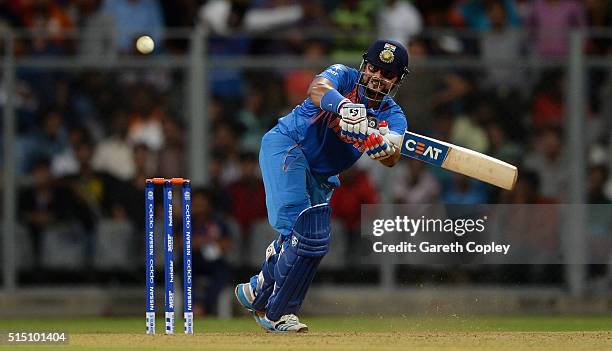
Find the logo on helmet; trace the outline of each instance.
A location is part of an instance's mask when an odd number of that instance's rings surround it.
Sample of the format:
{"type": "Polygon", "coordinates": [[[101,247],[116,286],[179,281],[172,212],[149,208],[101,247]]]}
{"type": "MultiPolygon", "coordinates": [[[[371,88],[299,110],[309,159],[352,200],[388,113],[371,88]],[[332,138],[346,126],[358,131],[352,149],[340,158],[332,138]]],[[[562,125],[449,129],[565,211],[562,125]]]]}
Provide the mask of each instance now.
{"type": "Polygon", "coordinates": [[[392,63],[394,60],[395,56],[394,54],[396,47],[395,45],[389,43],[385,43],[383,49],[379,54],[379,58],[385,63],[392,63]]]}
{"type": "Polygon", "coordinates": [[[392,51],[388,49],[385,49],[380,52],[379,57],[383,63],[392,63],[394,59],[394,55],[392,51]]]}

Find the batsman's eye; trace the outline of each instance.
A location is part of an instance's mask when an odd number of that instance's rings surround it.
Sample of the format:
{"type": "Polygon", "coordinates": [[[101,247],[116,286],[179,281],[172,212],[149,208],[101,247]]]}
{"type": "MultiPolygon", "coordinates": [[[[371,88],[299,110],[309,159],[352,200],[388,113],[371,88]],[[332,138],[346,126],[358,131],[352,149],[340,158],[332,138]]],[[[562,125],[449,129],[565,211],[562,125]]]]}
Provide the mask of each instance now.
{"type": "Polygon", "coordinates": [[[370,64],[368,64],[368,70],[372,72],[373,73],[380,71],[382,77],[386,79],[391,80],[395,77],[395,74],[391,72],[380,68],[374,65],[370,64]]]}

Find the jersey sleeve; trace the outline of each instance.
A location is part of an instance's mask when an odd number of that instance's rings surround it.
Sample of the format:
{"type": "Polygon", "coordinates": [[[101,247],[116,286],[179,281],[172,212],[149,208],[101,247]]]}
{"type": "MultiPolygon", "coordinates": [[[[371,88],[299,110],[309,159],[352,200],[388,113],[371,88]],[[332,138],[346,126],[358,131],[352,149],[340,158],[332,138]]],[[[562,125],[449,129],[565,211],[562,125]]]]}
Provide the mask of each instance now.
{"type": "Polygon", "coordinates": [[[334,64],[316,76],[319,77],[323,77],[329,79],[333,84],[336,89],[340,94],[344,95],[351,91],[354,87],[355,76],[356,70],[353,69],[341,64],[334,64]]]}
{"type": "Polygon", "coordinates": [[[407,119],[400,106],[393,104],[393,106],[383,112],[381,116],[380,120],[385,120],[388,124],[389,130],[393,132],[398,134],[403,135],[407,129],[408,124],[407,119]]]}

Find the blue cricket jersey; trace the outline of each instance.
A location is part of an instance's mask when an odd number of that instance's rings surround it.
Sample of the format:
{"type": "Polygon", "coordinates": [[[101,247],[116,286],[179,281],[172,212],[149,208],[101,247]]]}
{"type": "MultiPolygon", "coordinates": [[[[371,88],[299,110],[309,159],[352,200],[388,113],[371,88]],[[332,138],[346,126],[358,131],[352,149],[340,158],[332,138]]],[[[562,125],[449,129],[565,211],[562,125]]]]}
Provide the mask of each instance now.
{"type": "MultiPolygon", "coordinates": [[[[308,97],[304,102],[296,107],[287,115],[279,119],[278,126],[280,132],[292,138],[299,145],[308,161],[311,172],[325,176],[330,176],[338,174],[352,166],[361,156],[361,152],[350,143],[345,142],[339,138],[338,115],[324,110],[314,104],[308,97]]],[[[340,94],[348,98],[355,103],[361,103],[367,106],[367,99],[363,93],[363,88],[356,85],[360,74],[358,70],[340,64],[336,64],[328,68],[317,76],[329,79],[340,94]]],[[[376,127],[380,121],[387,121],[390,130],[398,134],[403,134],[407,127],[406,118],[401,108],[390,97],[385,96],[378,110],[367,109],[370,127],[376,127]]]]}

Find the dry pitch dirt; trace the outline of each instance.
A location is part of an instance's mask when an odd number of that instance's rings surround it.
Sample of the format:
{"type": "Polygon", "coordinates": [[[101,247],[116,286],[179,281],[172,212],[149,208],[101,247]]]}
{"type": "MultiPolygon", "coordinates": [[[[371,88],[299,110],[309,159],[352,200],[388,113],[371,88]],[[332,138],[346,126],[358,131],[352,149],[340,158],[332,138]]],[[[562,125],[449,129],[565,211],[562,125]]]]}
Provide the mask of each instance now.
{"type": "Polygon", "coordinates": [[[163,321],[158,319],[158,334],[154,336],[144,335],[144,318],[41,319],[0,319],[0,331],[65,331],[70,334],[69,343],[64,345],[0,345],[0,350],[203,350],[294,350],[298,351],[355,350],[467,350],[471,351],[490,350],[498,351],[545,350],[612,350],[612,318],[607,316],[497,316],[465,317],[452,316],[359,317],[308,317],[303,319],[311,326],[311,332],[304,334],[281,335],[265,333],[249,318],[237,318],[229,320],[205,319],[196,320],[196,334],[189,336],[181,335],[182,327],[177,325],[177,336],[163,336],[163,321]]]}
{"type": "Polygon", "coordinates": [[[14,349],[23,350],[204,350],[292,350],[298,351],[353,350],[466,350],[472,351],[487,350],[505,351],[530,350],[612,350],[612,332],[441,332],[431,333],[415,332],[371,333],[355,332],[311,333],[295,335],[279,335],[256,332],[247,333],[204,333],[192,336],[177,335],[173,336],[158,335],[148,336],[141,334],[73,334],[68,345],[54,346],[24,345],[14,349]]]}

